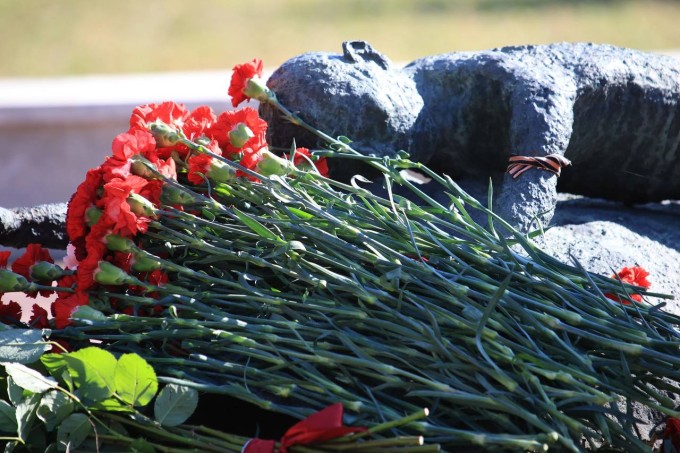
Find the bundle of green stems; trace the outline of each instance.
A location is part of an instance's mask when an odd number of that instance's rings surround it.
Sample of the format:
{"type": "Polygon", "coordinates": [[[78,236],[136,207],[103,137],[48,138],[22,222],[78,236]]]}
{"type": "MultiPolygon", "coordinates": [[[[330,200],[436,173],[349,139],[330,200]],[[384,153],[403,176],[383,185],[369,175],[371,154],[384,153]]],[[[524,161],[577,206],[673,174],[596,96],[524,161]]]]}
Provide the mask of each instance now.
{"type": "MultiPolygon", "coordinates": [[[[453,181],[402,155],[387,158],[358,155],[347,142],[324,136],[330,147],[316,152],[334,159],[360,159],[382,171],[388,196],[382,197],[362,188],[360,182],[344,183],[292,167],[288,176],[261,176],[197,188],[170,181],[182,195],[182,207],[165,205],[134,252],[156,261],[171,278],[168,284],[148,287],[147,294],[132,294],[123,287],[92,294],[105,319],[86,319],[53,334],[56,338],[103,342],[110,351],[137,352],[154,367],[161,381],[189,386],[207,393],[228,395],[270,410],[302,418],[338,400],[344,404],[349,424],[373,427],[429,407],[429,418],[403,424],[389,432],[394,435],[420,436],[449,450],[543,451],[552,448],[572,452],[607,444],[630,452],[650,449],[638,429],[633,406],[645,406],[665,416],[678,416],[672,396],[680,390],[679,318],[651,304],[624,304],[604,297],[604,292],[663,297],[554,259],[464,191],[453,181]],[[449,197],[446,205],[436,201],[402,175],[405,168],[422,172],[449,197]],[[112,300],[132,306],[136,314],[128,315],[110,309],[112,300]],[[160,307],[161,316],[141,316],[141,307],[160,307]],[[470,210],[482,211],[487,221],[483,225],[474,221],[470,210]],[[410,196],[396,196],[389,188],[400,184],[410,196]]],[[[193,149],[208,152],[201,145],[182,139],[193,149]]],[[[301,121],[284,110],[292,121],[301,121]]]]}

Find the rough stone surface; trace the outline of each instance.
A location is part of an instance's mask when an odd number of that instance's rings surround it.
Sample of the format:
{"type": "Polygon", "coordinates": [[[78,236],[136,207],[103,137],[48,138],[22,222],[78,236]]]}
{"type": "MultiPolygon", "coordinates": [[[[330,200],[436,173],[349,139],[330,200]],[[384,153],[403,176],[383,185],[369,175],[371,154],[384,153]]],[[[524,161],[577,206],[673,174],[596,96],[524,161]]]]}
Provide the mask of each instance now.
{"type": "Polygon", "coordinates": [[[648,301],[654,304],[666,302],[665,310],[680,316],[680,201],[669,201],[627,207],[618,202],[559,193],[556,212],[551,227],[536,241],[542,249],[564,262],[570,262],[575,258],[586,270],[602,275],[610,275],[626,266],[640,265],[650,272],[651,291],[674,296],[673,300],[651,297],[648,301]]]}
{"type": "MultiPolygon", "coordinates": [[[[680,97],[680,64],[674,58],[610,46],[584,43],[509,47],[480,52],[451,53],[418,59],[402,69],[394,68],[387,59],[362,41],[343,44],[343,54],[307,53],[289,60],[273,73],[268,83],[283,103],[316,127],[332,135],[347,135],[362,153],[383,155],[406,149],[413,159],[450,175],[473,195],[485,194],[489,179],[495,184],[494,210],[521,229],[528,230],[536,216],[546,224],[554,214],[557,178],[547,172],[532,170],[515,179],[504,173],[511,154],[541,156],[553,153],[565,155],[574,164],[563,172],[558,185],[561,191],[638,204],[680,197],[680,97]]],[[[270,125],[269,138],[275,145],[289,147],[294,137],[298,146],[316,146],[317,140],[282,119],[265,105],[260,112],[270,125]]],[[[367,170],[343,161],[330,171],[336,179],[367,170]]]]}
{"type": "MultiPolygon", "coordinates": [[[[280,101],[307,121],[332,136],[348,136],[353,142],[354,147],[364,153],[381,156],[394,154],[396,150],[410,149],[410,133],[424,105],[413,80],[394,68],[388,59],[363,42],[348,42],[343,44],[343,54],[319,53],[303,54],[288,61],[275,71],[268,81],[268,86],[275,91],[280,101]]],[[[317,137],[300,128],[293,127],[280,118],[279,112],[265,104],[260,106],[260,114],[269,124],[268,137],[274,145],[289,147],[293,141],[299,146],[315,146],[317,137]]],[[[343,160],[341,165],[331,167],[331,176],[337,179],[346,179],[359,172],[365,173],[367,169],[343,160]]]]}
{"type": "Polygon", "coordinates": [[[8,247],[22,248],[31,243],[38,243],[47,248],[61,249],[66,247],[68,240],[65,229],[65,223],[67,207],[67,203],[56,203],[24,208],[14,208],[10,209],[0,208],[0,245],[8,247]]]}

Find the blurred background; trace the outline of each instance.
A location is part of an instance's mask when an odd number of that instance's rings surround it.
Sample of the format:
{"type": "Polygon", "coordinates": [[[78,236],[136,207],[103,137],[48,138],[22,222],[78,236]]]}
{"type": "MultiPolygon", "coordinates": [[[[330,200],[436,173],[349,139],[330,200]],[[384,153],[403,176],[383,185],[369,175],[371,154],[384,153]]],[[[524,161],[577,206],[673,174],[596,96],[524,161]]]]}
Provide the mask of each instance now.
{"type": "Polygon", "coordinates": [[[404,62],[430,54],[464,50],[477,50],[507,45],[564,41],[590,41],[648,50],[680,48],[680,2],[673,0],[170,0],[122,0],[110,1],[74,0],[0,0],[0,77],[52,76],[170,71],[227,70],[237,63],[259,57],[271,68],[291,57],[307,51],[339,51],[342,40],[365,39],[395,62],[404,62]]]}
{"type": "Polygon", "coordinates": [[[293,56],[310,51],[340,52],[343,40],[366,40],[397,64],[436,53],[486,49],[508,45],[535,44],[565,41],[588,41],[667,53],[680,49],[680,4],[677,0],[233,0],[127,0],[105,1],[81,0],[0,0],[0,207],[15,207],[67,201],[89,168],[99,165],[110,152],[110,144],[115,135],[126,130],[129,114],[136,105],[172,100],[193,107],[207,104],[218,112],[231,108],[226,95],[232,66],[258,57],[270,71],[293,56]]]}

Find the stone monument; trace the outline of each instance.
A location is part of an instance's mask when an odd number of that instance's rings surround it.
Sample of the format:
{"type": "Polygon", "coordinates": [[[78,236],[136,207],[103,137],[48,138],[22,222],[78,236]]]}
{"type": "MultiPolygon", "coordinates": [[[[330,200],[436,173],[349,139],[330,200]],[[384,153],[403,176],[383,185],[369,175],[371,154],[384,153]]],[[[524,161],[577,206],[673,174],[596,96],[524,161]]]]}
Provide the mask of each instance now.
{"type": "MultiPolygon", "coordinates": [[[[412,159],[447,174],[472,195],[485,202],[489,182],[493,182],[494,196],[493,210],[524,232],[537,226],[536,219],[546,226],[555,211],[556,190],[631,204],[680,198],[680,63],[674,58],[606,45],[571,43],[500,48],[481,52],[459,52],[421,58],[400,69],[393,66],[388,59],[363,41],[344,42],[342,54],[308,53],[290,59],[274,72],[267,83],[283,104],[317,128],[333,136],[347,135],[359,152],[381,156],[392,155],[403,149],[412,159]],[[513,176],[506,171],[512,156],[521,159],[538,158],[538,167],[513,176]],[[559,174],[560,162],[573,164],[559,174]],[[558,171],[544,171],[546,163],[558,171]]],[[[259,112],[269,124],[268,139],[272,144],[289,148],[294,139],[298,146],[316,147],[322,144],[312,134],[281,119],[268,105],[262,105],[259,112]]],[[[331,177],[345,180],[358,172],[370,176],[370,170],[343,159],[341,165],[331,165],[331,177]]]]}

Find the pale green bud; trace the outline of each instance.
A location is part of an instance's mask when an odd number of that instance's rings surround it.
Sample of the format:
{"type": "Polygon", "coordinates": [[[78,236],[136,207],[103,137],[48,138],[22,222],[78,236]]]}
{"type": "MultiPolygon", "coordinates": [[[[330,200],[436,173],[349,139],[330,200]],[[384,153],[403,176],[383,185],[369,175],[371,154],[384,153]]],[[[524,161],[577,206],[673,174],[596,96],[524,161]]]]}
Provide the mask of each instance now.
{"type": "Polygon", "coordinates": [[[141,216],[150,217],[154,217],[156,214],[156,208],[149,200],[142,196],[135,193],[133,193],[128,196],[127,201],[129,205],[132,212],[137,215],[141,216]]]}
{"type": "Polygon", "coordinates": [[[94,273],[94,280],[98,283],[105,285],[113,285],[134,284],[138,281],[133,277],[129,275],[122,269],[114,265],[107,261],[100,261],[97,269],[94,273]]]}
{"type": "Polygon", "coordinates": [[[65,275],[63,269],[59,266],[55,264],[45,261],[41,261],[31,266],[30,269],[31,278],[36,281],[42,282],[47,281],[53,281],[58,279],[65,275]]]}
{"type": "Polygon", "coordinates": [[[258,162],[257,167],[258,172],[264,176],[279,175],[287,175],[293,168],[292,164],[287,160],[277,156],[269,151],[266,150],[262,152],[262,159],[258,162]]]}
{"type": "Polygon", "coordinates": [[[162,147],[172,146],[181,140],[181,136],[178,131],[160,120],[157,120],[153,123],[149,124],[148,128],[153,135],[158,145],[162,147]]]}
{"type": "Polygon", "coordinates": [[[30,286],[29,281],[24,277],[9,270],[5,269],[0,269],[0,293],[11,292],[22,292],[27,290],[30,286]]]}
{"type": "Polygon", "coordinates": [[[231,145],[237,148],[240,148],[244,146],[246,142],[255,136],[252,130],[244,123],[239,123],[232,128],[228,135],[229,135],[231,145]]]}

